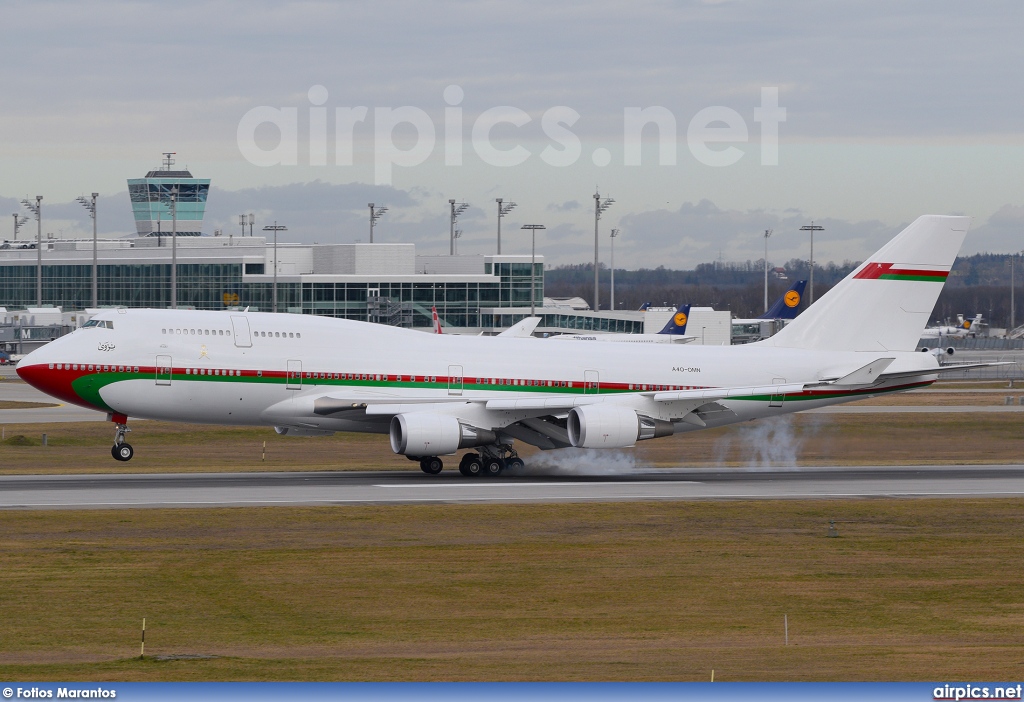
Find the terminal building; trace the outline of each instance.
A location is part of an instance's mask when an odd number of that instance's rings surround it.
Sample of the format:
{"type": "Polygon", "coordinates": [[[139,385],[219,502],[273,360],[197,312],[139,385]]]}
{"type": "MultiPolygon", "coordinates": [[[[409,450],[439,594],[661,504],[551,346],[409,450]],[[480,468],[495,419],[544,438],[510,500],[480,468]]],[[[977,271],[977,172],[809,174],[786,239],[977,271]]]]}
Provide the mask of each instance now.
{"type": "MultiPolygon", "coordinates": [[[[170,307],[171,239],[174,235],[177,260],[177,306],[205,310],[227,309],[274,310],[275,288],[277,312],[311,314],[430,330],[435,307],[444,330],[454,333],[496,333],[529,316],[532,303],[542,320],[536,333],[575,331],[625,333],[656,333],[647,313],[639,311],[592,311],[584,305],[544,298],[544,258],[538,255],[532,270],[530,255],[417,256],[414,244],[269,244],[264,237],[203,236],[203,221],[211,179],[195,178],[189,170],[174,170],[174,153],[165,153],[161,167],[128,182],[137,236],[98,240],[97,290],[99,307],[170,307]]],[[[61,329],[78,327],[88,319],[87,308],[91,308],[93,239],[48,239],[42,242],[41,303],[36,299],[37,253],[34,241],[5,242],[0,248],[0,308],[6,308],[0,326],[41,327],[32,334],[47,338],[54,330],[38,323],[52,307],[63,311],[61,329]]]]}

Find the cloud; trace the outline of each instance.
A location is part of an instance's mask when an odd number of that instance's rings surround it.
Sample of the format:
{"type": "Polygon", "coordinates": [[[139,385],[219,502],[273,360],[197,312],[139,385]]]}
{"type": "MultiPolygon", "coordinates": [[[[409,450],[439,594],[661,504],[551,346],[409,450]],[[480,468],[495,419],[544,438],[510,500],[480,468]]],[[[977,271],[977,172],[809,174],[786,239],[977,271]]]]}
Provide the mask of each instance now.
{"type": "Polygon", "coordinates": [[[547,210],[555,212],[564,212],[576,210],[581,207],[580,203],[576,200],[572,200],[557,204],[553,203],[548,205],[547,210]]]}
{"type": "Polygon", "coordinates": [[[976,253],[981,252],[1003,253],[1020,252],[1024,245],[1024,206],[1005,205],[998,210],[985,222],[979,226],[973,226],[964,245],[964,252],[976,253]]]}

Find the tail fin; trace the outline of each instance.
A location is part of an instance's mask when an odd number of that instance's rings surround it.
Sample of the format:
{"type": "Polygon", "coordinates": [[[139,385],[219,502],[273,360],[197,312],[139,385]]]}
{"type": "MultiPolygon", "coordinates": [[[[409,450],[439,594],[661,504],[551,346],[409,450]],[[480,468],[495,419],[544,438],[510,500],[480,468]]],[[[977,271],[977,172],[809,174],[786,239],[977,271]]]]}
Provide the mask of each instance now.
{"type": "Polygon", "coordinates": [[[436,306],[432,306],[432,319],[434,330],[436,334],[442,334],[442,330],[437,311],[436,306]]]}
{"type": "Polygon", "coordinates": [[[925,215],[916,220],[777,334],[760,343],[772,346],[821,350],[872,351],[912,351],[920,337],[966,235],[970,222],[970,217],[925,215]]]}
{"type": "Polygon", "coordinates": [[[982,314],[980,313],[975,315],[974,319],[965,319],[961,326],[965,330],[972,330],[976,326],[980,324],[982,320],[982,314]]]}
{"type": "Polygon", "coordinates": [[[764,314],[759,317],[761,319],[793,319],[797,316],[799,308],[803,300],[803,295],[807,280],[798,280],[783,295],[779,297],[771,307],[764,314]]]}
{"type": "Polygon", "coordinates": [[[662,330],[658,332],[659,334],[680,335],[684,336],[691,305],[685,304],[678,307],[675,313],[662,330]]]}

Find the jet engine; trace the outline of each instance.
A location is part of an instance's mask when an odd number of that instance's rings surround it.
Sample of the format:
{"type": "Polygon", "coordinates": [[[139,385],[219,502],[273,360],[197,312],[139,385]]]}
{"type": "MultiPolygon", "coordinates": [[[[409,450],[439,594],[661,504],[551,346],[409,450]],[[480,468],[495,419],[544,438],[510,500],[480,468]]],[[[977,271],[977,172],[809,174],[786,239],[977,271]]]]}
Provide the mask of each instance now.
{"type": "Polygon", "coordinates": [[[936,356],[941,358],[944,355],[952,356],[955,354],[955,350],[952,346],[944,349],[940,347],[932,349],[927,347],[922,347],[918,349],[920,352],[929,353],[929,352],[936,356]]]}
{"type": "Polygon", "coordinates": [[[292,427],[274,426],[275,432],[279,435],[285,435],[295,437],[299,436],[308,437],[329,436],[334,434],[334,431],[292,427]]]}
{"type": "Polygon", "coordinates": [[[396,454],[416,456],[437,456],[455,453],[458,449],[497,443],[497,438],[494,432],[464,424],[454,417],[427,412],[414,412],[396,415],[392,418],[389,431],[391,447],[396,454]]]}
{"type": "Polygon", "coordinates": [[[638,414],[635,410],[615,405],[594,404],[576,407],[569,411],[567,426],[570,442],[574,447],[591,448],[622,448],[634,446],[637,441],[668,436],[674,433],[673,423],[638,414]]]}

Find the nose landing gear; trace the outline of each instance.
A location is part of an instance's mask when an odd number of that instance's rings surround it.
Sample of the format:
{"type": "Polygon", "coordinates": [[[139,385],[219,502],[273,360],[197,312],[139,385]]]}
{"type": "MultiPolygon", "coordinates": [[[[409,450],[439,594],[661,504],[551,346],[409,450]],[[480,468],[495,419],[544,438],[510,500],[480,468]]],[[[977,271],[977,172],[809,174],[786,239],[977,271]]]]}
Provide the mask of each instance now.
{"type": "Polygon", "coordinates": [[[116,422],[116,427],[114,444],[111,450],[112,457],[119,461],[125,462],[131,460],[134,454],[132,446],[125,441],[125,435],[132,430],[127,425],[127,417],[118,414],[111,419],[116,422]]]}

